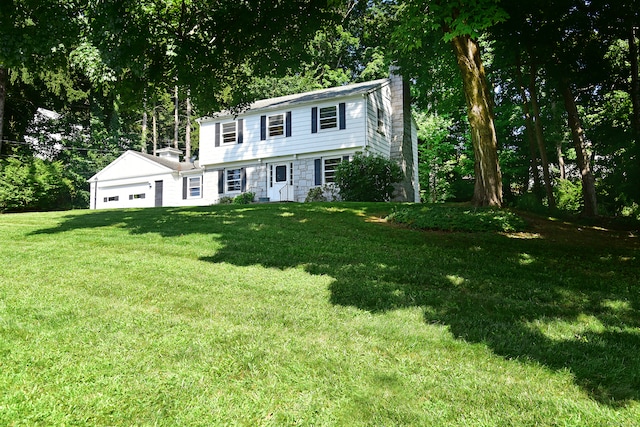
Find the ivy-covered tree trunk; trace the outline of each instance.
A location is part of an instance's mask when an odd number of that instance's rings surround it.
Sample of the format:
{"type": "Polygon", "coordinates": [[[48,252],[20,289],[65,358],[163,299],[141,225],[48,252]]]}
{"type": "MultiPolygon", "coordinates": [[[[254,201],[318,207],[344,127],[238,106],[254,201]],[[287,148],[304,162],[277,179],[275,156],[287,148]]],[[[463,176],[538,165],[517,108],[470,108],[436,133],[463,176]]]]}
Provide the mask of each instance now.
{"type": "Polygon", "coordinates": [[[595,180],[591,169],[590,154],[587,147],[587,143],[572,91],[569,82],[565,80],[563,83],[562,91],[566,110],[568,114],[568,124],[570,128],[573,142],[576,153],[576,160],[581,173],[583,202],[584,200],[583,214],[587,216],[597,216],[597,202],[595,186],[595,180]]]}
{"type": "Polygon", "coordinates": [[[502,203],[502,178],[497,156],[497,140],[491,103],[491,95],[488,88],[485,71],[481,60],[479,46],[476,40],[466,35],[461,35],[452,38],[452,43],[463,82],[463,87],[466,99],[468,119],[470,126],[475,159],[475,182],[473,202],[477,206],[495,206],[500,207],[502,203]]]}

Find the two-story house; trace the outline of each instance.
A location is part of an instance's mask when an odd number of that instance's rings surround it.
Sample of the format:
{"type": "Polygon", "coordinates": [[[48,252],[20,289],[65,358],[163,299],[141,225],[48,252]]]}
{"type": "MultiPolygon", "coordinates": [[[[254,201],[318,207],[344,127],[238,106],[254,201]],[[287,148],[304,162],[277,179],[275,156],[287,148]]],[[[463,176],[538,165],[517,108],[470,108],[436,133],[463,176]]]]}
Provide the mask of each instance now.
{"type": "Polygon", "coordinates": [[[244,192],[254,192],[258,201],[304,201],[311,188],[333,183],[336,166],[343,161],[347,161],[357,152],[375,153],[397,161],[405,174],[405,180],[397,189],[397,200],[419,201],[417,142],[415,126],[411,116],[407,86],[399,76],[392,74],[390,78],[257,101],[241,114],[221,113],[199,119],[200,129],[199,163],[180,163],[175,150],[163,150],[159,158],[129,151],[90,179],[92,208],[159,206],[206,205],[218,202],[222,196],[232,197],[244,192]]]}

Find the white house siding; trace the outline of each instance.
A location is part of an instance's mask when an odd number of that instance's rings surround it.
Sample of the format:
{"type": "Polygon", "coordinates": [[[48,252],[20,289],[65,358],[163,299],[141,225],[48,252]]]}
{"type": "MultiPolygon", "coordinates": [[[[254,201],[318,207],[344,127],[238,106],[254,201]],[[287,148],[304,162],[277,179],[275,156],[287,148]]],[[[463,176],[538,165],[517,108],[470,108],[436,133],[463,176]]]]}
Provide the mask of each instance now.
{"type": "Polygon", "coordinates": [[[389,85],[385,85],[378,91],[368,94],[367,99],[367,140],[369,151],[387,158],[390,156],[391,126],[392,109],[391,105],[389,85]],[[384,125],[380,129],[378,125],[378,111],[380,108],[384,115],[384,125]]]}
{"type": "Polygon", "coordinates": [[[261,110],[241,116],[243,120],[243,143],[237,143],[225,144],[221,142],[219,147],[215,147],[215,124],[233,121],[231,116],[201,122],[200,149],[200,163],[207,166],[222,165],[232,162],[255,160],[264,160],[276,157],[282,157],[324,152],[328,151],[360,148],[364,147],[366,130],[364,117],[365,99],[361,96],[345,100],[340,98],[339,102],[345,102],[346,120],[346,130],[337,128],[320,130],[316,133],[311,133],[311,110],[314,106],[320,108],[333,105],[338,105],[338,101],[326,101],[313,104],[297,105],[290,109],[268,110],[261,110]],[[291,110],[292,122],[292,133],[290,137],[283,136],[269,137],[265,140],[260,140],[260,116],[265,115],[285,113],[291,110]]]}
{"type": "Polygon", "coordinates": [[[173,181],[173,176],[169,173],[160,174],[156,173],[141,177],[137,177],[118,179],[106,179],[108,180],[95,179],[90,183],[91,193],[91,207],[95,209],[129,208],[150,207],[154,207],[155,197],[155,182],[161,180],[165,182],[165,194],[170,186],[169,182],[173,181]],[[99,191],[95,192],[96,186],[99,191]],[[143,194],[143,199],[139,196],[143,194]]]}
{"type": "MultiPolygon", "coordinates": [[[[151,159],[146,155],[139,153],[128,151],[90,179],[90,207],[95,209],[154,207],[156,202],[156,189],[158,181],[162,181],[162,206],[181,206],[204,205],[214,203],[216,199],[207,198],[204,185],[200,192],[203,197],[183,198],[183,178],[191,176],[202,176],[202,172],[199,168],[180,172],[151,159]]],[[[177,166],[194,168],[189,164],[167,163],[177,166]]]]}

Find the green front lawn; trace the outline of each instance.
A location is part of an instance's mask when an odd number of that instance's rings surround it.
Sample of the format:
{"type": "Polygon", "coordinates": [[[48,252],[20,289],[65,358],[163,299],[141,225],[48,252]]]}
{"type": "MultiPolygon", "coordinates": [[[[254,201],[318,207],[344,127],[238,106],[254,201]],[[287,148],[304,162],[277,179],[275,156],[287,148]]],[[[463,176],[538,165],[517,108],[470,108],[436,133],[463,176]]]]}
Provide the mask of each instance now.
{"type": "Polygon", "coordinates": [[[628,233],[531,217],[523,232],[453,232],[417,230],[382,220],[395,208],[391,204],[277,204],[9,215],[0,216],[0,426],[110,425],[208,426],[213,425],[281,426],[286,425],[377,426],[408,425],[423,426],[640,425],[640,243],[628,233]]]}

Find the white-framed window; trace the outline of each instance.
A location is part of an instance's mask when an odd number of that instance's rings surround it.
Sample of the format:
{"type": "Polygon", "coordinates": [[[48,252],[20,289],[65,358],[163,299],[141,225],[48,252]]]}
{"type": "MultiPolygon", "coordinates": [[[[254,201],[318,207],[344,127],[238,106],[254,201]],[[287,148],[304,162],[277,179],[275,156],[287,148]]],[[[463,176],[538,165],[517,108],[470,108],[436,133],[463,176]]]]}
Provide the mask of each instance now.
{"type": "Polygon", "coordinates": [[[129,200],[144,199],[146,198],[146,194],[145,193],[142,193],[138,194],[130,194],[129,196],[129,200]]]}
{"type": "Polygon", "coordinates": [[[242,169],[226,169],[226,191],[229,192],[242,191],[242,169]]]}
{"type": "Polygon", "coordinates": [[[202,179],[199,175],[195,177],[189,177],[188,180],[188,197],[191,198],[197,198],[201,197],[202,179]]]}
{"type": "Polygon", "coordinates": [[[279,136],[284,135],[284,114],[278,114],[276,115],[268,116],[267,121],[268,119],[268,137],[279,136]]]}
{"type": "Polygon", "coordinates": [[[338,125],[338,110],[336,106],[329,106],[325,107],[321,107],[319,110],[319,127],[321,130],[326,129],[336,128],[338,125]]]}
{"type": "Polygon", "coordinates": [[[119,196],[110,196],[108,197],[104,197],[104,201],[105,203],[108,202],[119,201],[119,196]]]}
{"type": "Polygon", "coordinates": [[[236,143],[237,139],[237,126],[235,120],[234,122],[222,123],[222,140],[223,144],[236,143]]]}
{"type": "Polygon", "coordinates": [[[382,134],[385,134],[385,114],[384,110],[380,107],[378,107],[377,110],[377,131],[382,134]]]}
{"type": "Polygon", "coordinates": [[[342,162],[342,158],[332,158],[328,159],[324,159],[324,183],[335,183],[335,171],[338,165],[342,162]]]}

